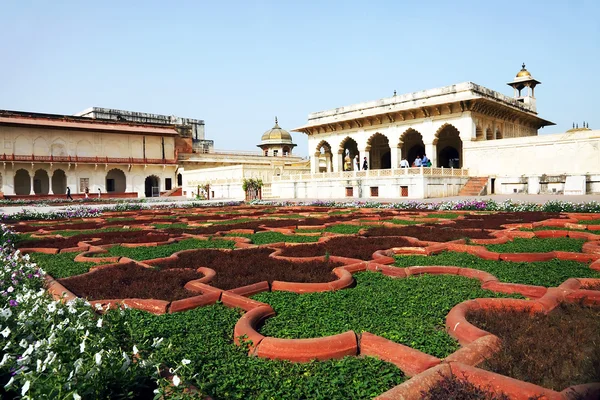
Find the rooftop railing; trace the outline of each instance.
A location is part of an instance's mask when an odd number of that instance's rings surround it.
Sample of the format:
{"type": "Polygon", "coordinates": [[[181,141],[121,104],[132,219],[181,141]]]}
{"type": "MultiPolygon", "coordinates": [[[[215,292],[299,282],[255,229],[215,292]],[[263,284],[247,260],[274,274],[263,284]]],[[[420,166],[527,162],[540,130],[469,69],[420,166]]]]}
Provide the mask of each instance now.
{"type": "Polygon", "coordinates": [[[362,171],[347,171],[311,173],[301,174],[294,174],[278,176],[274,176],[272,179],[273,182],[280,181],[295,181],[319,179],[348,179],[365,178],[388,177],[415,176],[455,177],[465,177],[469,176],[468,169],[425,167],[414,167],[410,168],[388,169],[377,169],[362,171]]]}
{"type": "Polygon", "coordinates": [[[61,156],[18,155],[10,154],[4,154],[0,156],[0,161],[19,162],[53,162],[76,163],[92,163],[97,164],[101,163],[112,164],[177,164],[179,160],[175,159],[140,158],[126,157],[127,158],[104,157],[61,156]]]}

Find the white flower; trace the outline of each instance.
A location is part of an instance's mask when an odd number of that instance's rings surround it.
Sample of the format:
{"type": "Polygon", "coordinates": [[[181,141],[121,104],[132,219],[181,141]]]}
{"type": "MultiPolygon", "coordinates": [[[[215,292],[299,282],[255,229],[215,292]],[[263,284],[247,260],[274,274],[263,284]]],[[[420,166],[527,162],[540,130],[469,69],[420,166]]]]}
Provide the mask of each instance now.
{"type": "Polygon", "coordinates": [[[176,387],[179,386],[180,382],[180,378],[176,375],[173,378],[173,383],[176,387]]]}
{"type": "Polygon", "coordinates": [[[100,366],[102,361],[101,362],[102,358],[101,352],[99,352],[95,354],[95,361],[96,365],[100,366]]]}
{"type": "Polygon", "coordinates": [[[136,354],[138,354],[138,349],[134,344],[133,348],[133,352],[134,356],[136,354]]]}
{"type": "Polygon", "coordinates": [[[7,384],[3,387],[8,388],[12,385],[12,384],[14,381],[14,377],[11,377],[7,384]]]}
{"type": "Polygon", "coordinates": [[[28,380],[23,386],[21,390],[21,395],[24,396],[28,391],[30,387],[30,381],[28,380]]]}
{"type": "Polygon", "coordinates": [[[10,358],[9,354],[5,353],[1,361],[0,362],[0,367],[4,365],[10,358]]]}
{"type": "Polygon", "coordinates": [[[81,342],[80,347],[80,353],[83,353],[85,350],[85,340],[87,339],[83,338],[85,339],[81,342]]]}
{"type": "Polygon", "coordinates": [[[19,346],[24,348],[28,346],[28,342],[24,339],[23,339],[19,342],[19,346]]]}
{"type": "Polygon", "coordinates": [[[75,392],[73,394],[73,400],[81,400],[82,397],[75,392]]]}
{"type": "Polygon", "coordinates": [[[11,308],[8,308],[0,310],[0,316],[6,319],[10,318],[12,315],[12,311],[9,309],[11,308]]]}
{"type": "Polygon", "coordinates": [[[102,326],[103,319],[101,318],[99,319],[98,320],[96,326],[99,328],[103,327],[102,326]]]}
{"type": "Polygon", "coordinates": [[[48,312],[53,313],[56,311],[56,305],[53,301],[52,303],[48,304],[47,308],[48,310],[48,312]]]}
{"type": "Polygon", "coordinates": [[[11,285],[7,290],[8,293],[12,293],[14,290],[14,289],[11,285]]]}
{"type": "Polygon", "coordinates": [[[183,359],[182,362],[183,365],[189,365],[191,362],[191,360],[185,359],[183,359]]]}
{"type": "Polygon", "coordinates": [[[7,327],[1,332],[0,333],[4,338],[8,337],[11,332],[11,330],[7,327]]]}

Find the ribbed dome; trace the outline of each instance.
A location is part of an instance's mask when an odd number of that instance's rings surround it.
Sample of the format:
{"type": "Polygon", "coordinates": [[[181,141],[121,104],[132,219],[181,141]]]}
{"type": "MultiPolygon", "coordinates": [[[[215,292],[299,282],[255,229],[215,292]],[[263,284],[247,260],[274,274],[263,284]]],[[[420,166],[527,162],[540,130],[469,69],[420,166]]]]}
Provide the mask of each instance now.
{"type": "Polygon", "coordinates": [[[276,117],[275,124],[273,128],[267,131],[262,135],[261,140],[263,142],[267,141],[270,143],[278,142],[279,143],[285,143],[292,144],[292,137],[290,133],[279,126],[276,117]]]}
{"type": "Polygon", "coordinates": [[[522,67],[522,69],[518,72],[516,76],[517,78],[524,77],[531,77],[531,73],[525,68],[525,64],[523,62],[522,67]]]}

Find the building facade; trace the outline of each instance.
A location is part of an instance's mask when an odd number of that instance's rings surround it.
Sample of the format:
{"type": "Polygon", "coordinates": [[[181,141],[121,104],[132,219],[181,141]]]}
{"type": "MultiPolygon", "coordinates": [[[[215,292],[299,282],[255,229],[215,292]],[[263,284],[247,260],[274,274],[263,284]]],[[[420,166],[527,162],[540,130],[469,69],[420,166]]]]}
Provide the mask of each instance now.
{"type": "Polygon", "coordinates": [[[83,117],[8,111],[0,111],[0,139],[3,144],[2,166],[0,170],[2,193],[7,197],[38,195],[42,196],[65,195],[68,186],[72,194],[84,194],[87,188],[91,195],[97,196],[98,192],[115,196],[151,196],[174,187],[175,172],[177,165],[175,142],[179,135],[175,127],[155,124],[90,119],[83,117]]]}

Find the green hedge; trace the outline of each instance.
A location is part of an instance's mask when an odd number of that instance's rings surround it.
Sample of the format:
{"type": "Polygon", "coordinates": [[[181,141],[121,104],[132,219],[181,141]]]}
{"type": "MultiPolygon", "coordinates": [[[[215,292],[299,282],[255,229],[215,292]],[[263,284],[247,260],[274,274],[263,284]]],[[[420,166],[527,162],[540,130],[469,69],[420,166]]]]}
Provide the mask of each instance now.
{"type": "Polygon", "coordinates": [[[95,263],[83,262],[75,262],[74,259],[78,253],[70,252],[68,253],[51,254],[37,253],[31,253],[30,256],[33,261],[48,274],[57,279],[82,274],[88,272],[91,267],[99,265],[95,263]]]}
{"type": "Polygon", "coordinates": [[[523,238],[514,238],[514,240],[503,244],[497,244],[484,246],[489,250],[500,253],[541,253],[555,251],[578,252],[582,252],[582,246],[587,241],[583,239],[563,238],[533,238],[529,239],[523,238]]]}
{"type": "Polygon", "coordinates": [[[431,256],[413,256],[407,255],[395,256],[396,261],[394,265],[400,267],[437,265],[444,266],[457,266],[476,269],[488,272],[495,276],[502,282],[555,287],[563,283],[566,279],[575,277],[588,278],[600,278],[600,273],[589,268],[588,264],[579,262],[554,259],[546,262],[517,262],[484,260],[471,254],[455,252],[445,252],[440,254],[431,256]]]}
{"type": "Polygon", "coordinates": [[[369,357],[347,357],[343,359],[320,362],[298,363],[263,359],[249,356],[246,350],[232,343],[232,331],[241,314],[238,310],[226,308],[221,303],[184,312],[157,316],[137,310],[131,310],[134,341],[139,342],[151,341],[156,337],[165,338],[163,345],[155,351],[154,359],[174,369],[184,359],[191,361],[189,365],[177,371],[183,382],[193,384],[205,395],[220,399],[370,399],[401,383],[406,379],[398,368],[391,364],[369,357]]]}
{"type": "Polygon", "coordinates": [[[366,331],[406,345],[438,357],[445,357],[459,348],[458,343],[445,332],[445,317],[452,307],[465,300],[483,297],[509,297],[509,296],[481,289],[479,281],[459,276],[443,275],[425,275],[400,279],[393,279],[378,273],[364,272],[355,275],[357,283],[356,288],[331,292],[298,294],[287,292],[266,292],[255,295],[254,299],[270,304],[278,315],[267,320],[261,330],[264,335],[285,338],[311,338],[337,334],[350,330],[360,333],[366,331]]]}

